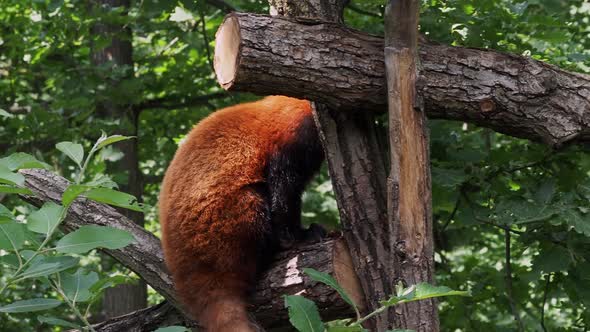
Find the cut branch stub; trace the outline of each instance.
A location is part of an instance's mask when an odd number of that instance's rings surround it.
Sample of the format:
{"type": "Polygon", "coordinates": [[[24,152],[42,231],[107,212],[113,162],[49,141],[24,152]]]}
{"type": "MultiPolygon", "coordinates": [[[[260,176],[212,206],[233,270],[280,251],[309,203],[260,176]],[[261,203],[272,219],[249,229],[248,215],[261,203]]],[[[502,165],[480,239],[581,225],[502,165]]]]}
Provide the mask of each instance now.
{"type": "MultiPolygon", "coordinates": [[[[448,46],[425,42],[419,45],[420,71],[417,81],[417,93],[424,103],[428,117],[463,121],[490,128],[499,132],[556,146],[568,143],[590,142],[590,76],[566,71],[545,63],[528,58],[495,51],[448,46]]],[[[218,38],[230,32],[232,36],[216,46],[217,67],[228,64],[228,69],[224,68],[220,82],[225,89],[266,95],[279,94],[321,102],[330,108],[340,110],[385,111],[387,91],[383,55],[383,39],[346,28],[338,24],[243,13],[231,13],[219,29],[218,38]]]]}
{"type": "Polygon", "coordinates": [[[216,44],[214,56],[214,68],[219,82],[225,90],[231,89],[238,67],[240,48],[240,39],[241,41],[239,24],[236,18],[230,15],[226,18],[216,34],[216,44]]]}

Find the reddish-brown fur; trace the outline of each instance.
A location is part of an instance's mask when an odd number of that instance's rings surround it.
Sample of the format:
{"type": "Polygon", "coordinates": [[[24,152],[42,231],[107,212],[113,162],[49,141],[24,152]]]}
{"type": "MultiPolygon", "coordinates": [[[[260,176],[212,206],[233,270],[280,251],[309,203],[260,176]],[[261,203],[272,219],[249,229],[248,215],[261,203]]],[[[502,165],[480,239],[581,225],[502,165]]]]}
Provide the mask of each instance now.
{"type": "Polygon", "coordinates": [[[230,331],[256,331],[255,325],[249,321],[246,309],[246,294],[255,283],[257,268],[257,245],[270,226],[258,218],[265,208],[264,199],[255,191],[256,185],[264,181],[265,162],[270,155],[292,140],[298,125],[303,118],[311,116],[311,107],[308,101],[273,95],[257,102],[242,104],[217,111],[195,126],[177,152],[166,173],[162,187],[159,204],[163,238],[163,246],[167,265],[173,277],[178,295],[188,310],[206,330],[211,332],[230,331]]]}

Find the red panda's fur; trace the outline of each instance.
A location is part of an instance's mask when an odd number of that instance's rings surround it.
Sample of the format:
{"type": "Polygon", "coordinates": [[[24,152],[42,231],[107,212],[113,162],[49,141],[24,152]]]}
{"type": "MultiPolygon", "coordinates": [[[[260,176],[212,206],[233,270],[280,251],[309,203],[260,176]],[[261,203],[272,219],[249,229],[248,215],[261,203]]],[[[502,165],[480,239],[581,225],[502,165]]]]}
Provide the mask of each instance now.
{"type": "MultiPolygon", "coordinates": [[[[273,95],[257,102],[242,104],[217,111],[197,124],[180,146],[166,173],[162,187],[159,205],[164,251],[167,265],[173,277],[178,296],[192,316],[209,332],[248,332],[257,330],[256,325],[249,320],[246,307],[247,295],[255,284],[259,265],[259,258],[269,235],[276,236],[269,221],[271,198],[258,189],[268,184],[269,160],[298,139],[300,124],[311,119],[311,107],[308,101],[273,95]]],[[[290,195],[287,199],[301,199],[290,195]]],[[[275,218],[283,218],[279,212],[275,218]]]]}

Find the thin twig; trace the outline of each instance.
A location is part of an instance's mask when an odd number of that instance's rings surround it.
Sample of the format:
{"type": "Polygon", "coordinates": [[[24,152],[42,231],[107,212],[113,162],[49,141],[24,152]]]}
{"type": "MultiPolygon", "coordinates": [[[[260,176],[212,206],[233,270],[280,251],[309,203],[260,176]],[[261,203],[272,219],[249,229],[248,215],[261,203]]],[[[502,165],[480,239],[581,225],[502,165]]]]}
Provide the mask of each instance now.
{"type": "Polygon", "coordinates": [[[540,318],[541,322],[541,326],[544,332],[548,332],[547,331],[544,320],[545,318],[545,307],[547,300],[548,293],[550,282],[551,277],[550,273],[545,275],[546,280],[544,290],[543,300],[540,312],[541,317],[540,318]]]}
{"type": "Polygon", "coordinates": [[[511,234],[509,229],[504,229],[505,239],[505,259],[506,281],[506,287],[508,299],[514,318],[518,324],[518,331],[523,332],[524,330],[523,324],[516,307],[516,304],[514,298],[512,280],[511,257],[511,243],[510,245],[511,234]]]}
{"type": "Polygon", "coordinates": [[[490,173],[486,178],[487,182],[488,181],[494,178],[502,173],[509,174],[511,174],[521,170],[541,165],[549,161],[553,154],[546,154],[544,157],[539,160],[529,163],[511,168],[505,169],[506,168],[501,168],[495,171],[490,173]]]}
{"type": "Polygon", "coordinates": [[[513,229],[508,226],[496,224],[496,223],[490,220],[487,220],[476,216],[475,219],[480,222],[503,230],[506,231],[519,235],[526,233],[526,232],[513,229]]]}
{"type": "Polygon", "coordinates": [[[456,200],[454,208],[450,215],[442,227],[441,231],[445,231],[445,230],[448,226],[455,216],[458,210],[460,204],[461,198],[461,194],[459,194],[456,200]]]}
{"type": "Polygon", "coordinates": [[[206,29],[206,23],[205,16],[203,10],[199,10],[200,18],[200,24],[202,28],[201,33],[203,37],[205,45],[205,49],[207,54],[207,59],[210,66],[213,71],[214,71],[214,66],[211,54],[211,52],[209,44],[209,40],[206,29]]]}

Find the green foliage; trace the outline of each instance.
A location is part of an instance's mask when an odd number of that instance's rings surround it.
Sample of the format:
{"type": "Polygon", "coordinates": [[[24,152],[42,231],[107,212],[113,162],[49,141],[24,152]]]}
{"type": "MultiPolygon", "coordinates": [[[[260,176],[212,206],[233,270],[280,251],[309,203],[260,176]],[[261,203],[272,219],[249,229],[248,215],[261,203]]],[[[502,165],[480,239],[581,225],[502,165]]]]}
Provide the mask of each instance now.
{"type": "Polygon", "coordinates": [[[64,207],[61,206],[52,202],[47,202],[38,210],[30,214],[28,218],[27,226],[29,230],[34,232],[43,234],[47,237],[57,226],[60,221],[60,217],[64,212],[64,207]]]}
{"type": "Polygon", "coordinates": [[[170,327],[159,328],[154,331],[155,332],[190,332],[190,330],[184,327],[180,326],[168,326],[170,327]]]}
{"type": "Polygon", "coordinates": [[[324,325],[320,317],[317,307],[314,302],[307,299],[301,296],[295,296],[285,296],[285,305],[288,309],[290,322],[299,332],[324,332],[324,325]]]}
{"type": "Polygon", "coordinates": [[[321,282],[327,285],[337,291],[342,299],[350,305],[352,306],[357,316],[357,319],[360,319],[360,313],[357,306],[354,302],[348,295],[345,291],[337,282],[333,277],[328,274],[320,272],[314,269],[308,268],[304,268],[303,271],[311,278],[316,281],[321,282]]]}
{"type": "MultiPolygon", "coordinates": [[[[98,274],[80,266],[80,258],[62,254],[81,254],[97,248],[119,249],[135,241],[133,236],[126,231],[114,228],[86,225],[58,239],[57,228],[66,216],[68,208],[78,195],[83,194],[88,198],[122,207],[128,207],[141,211],[132,196],[100,185],[112,185],[104,176],[99,176],[89,183],[80,185],[90,161],[96,152],[110,144],[129,138],[118,135],[109,137],[103,134],[90,150],[85,160],[83,146],[69,142],[57,143],[56,147],[74,161],[79,169],[77,180],[71,185],[63,196],[63,206],[52,202],[47,202],[39,209],[28,214],[25,224],[13,215],[5,206],[0,205],[0,248],[9,255],[0,255],[0,270],[5,277],[0,284],[0,296],[10,289],[23,282],[30,281],[41,285],[48,290],[44,297],[22,300],[14,300],[0,307],[0,312],[10,314],[27,313],[52,309],[66,303],[75,316],[86,329],[93,330],[87,319],[90,307],[103,289],[118,283],[114,278],[100,278],[98,274]],[[87,305],[83,314],[78,307],[81,302],[87,305]]],[[[46,168],[47,164],[36,161],[31,155],[16,153],[0,160],[0,175],[14,186],[24,186],[24,176],[11,171],[26,167],[41,167],[46,168]]],[[[51,316],[37,316],[39,323],[70,327],[79,327],[74,323],[51,316]]]]}
{"type": "Polygon", "coordinates": [[[66,235],[58,241],[56,245],[53,249],[60,253],[77,254],[85,253],[93,249],[100,248],[116,249],[127,246],[129,244],[135,241],[134,237],[129,233],[125,231],[110,227],[102,226],[87,225],[81,227],[77,230],[66,235]]]}
{"type": "Polygon", "coordinates": [[[84,158],[84,152],[83,148],[81,144],[77,144],[70,142],[61,142],[56,144],[56,148],[64,153],[80,167],[82,167],[82,163],[84,158]]]}
{"type": "Polygon", "coordinates": [[[49,309],[54,308],[62,304],[60,300],[39,298],[37,299],[33,299],[20,301],[16,301],[10,304],[0,307],[0,312],[9,313],[17,313],[28,312],[41,311],[49,309]]]}
{"type": "Polygon", "coordinates": [[[307,299],[302,296],[285,296],[285,305],[288,309],[289,317],[291,323],[299,332],[368,332],[360,325],[370,318],[381,313],[391,307],[399,304],[432,298],[448,296],[470,296],[470,292],[466,291],[456,291],[444,286],[435,286],[423,283],[405,288],[401,284],[396,287],[396,294],[390,296],[390,298],[381,302],[381,307],[363,317],[361,317],[356,304],[334,278],[329,275],[310,268],[305,268],[304,271],[309,277],[316,281],[321,282],[336,290],[345,301],[353,307],[357,315],[356,319],[343,319],[331,321],[324,324],[321,319],[318,309],[314,302],[307,299]]]}

